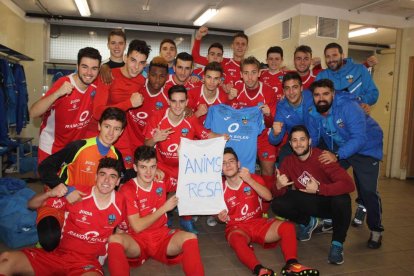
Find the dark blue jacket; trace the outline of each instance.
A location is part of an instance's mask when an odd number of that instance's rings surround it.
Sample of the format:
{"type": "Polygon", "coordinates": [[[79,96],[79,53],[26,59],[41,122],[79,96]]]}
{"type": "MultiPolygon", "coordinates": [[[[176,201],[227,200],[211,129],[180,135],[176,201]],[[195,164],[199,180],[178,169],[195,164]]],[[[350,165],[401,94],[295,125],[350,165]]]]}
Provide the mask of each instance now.
{"type": "Polygon", "coordinates": [[[332,152],[336,152],[336,147],[340,159],[346,159],[355,154],[359,154],[373,157],[379,160],[383,158],[383,133],[381,128],[376,121],[366,114],[356,101],[349,100],[348,97],[342,97],[335,95],[331,108],[327,116],[325,117],[318,113],[314,105],[309,109],[308,114],[305,120],[312,139],[312,146],[317,146],[322,139],[332,152]],[[328,132],[324,126],[327,120],[332,122],[332,130],[328,132]]]}

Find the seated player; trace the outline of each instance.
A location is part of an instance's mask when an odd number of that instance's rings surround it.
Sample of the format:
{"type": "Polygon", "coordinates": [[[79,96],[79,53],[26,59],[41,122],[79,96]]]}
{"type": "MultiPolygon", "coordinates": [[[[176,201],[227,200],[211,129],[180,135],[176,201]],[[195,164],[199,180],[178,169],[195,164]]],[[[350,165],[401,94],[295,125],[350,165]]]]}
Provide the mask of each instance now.
{"type": "Polygon", "coordinates": [[[59,247],[51,252],[47,252],[43,249],[29,248],[19,251],[5,252],[0,255],[0,275],[40,275],[44,276],[65,275],[103,275],[103,270],[98,258],[105,255],[107,241],[116,226],[124,220],[123,213],[125,201],[123,197],[114,191],[115,187],[119,185],[121,176],[121,167],[119,162],[112,158],[104,158],[99,161],[95,186],[91,187],[81,201],[72,205],[68,203],[64,196],[66,191],[55,188],[45,193],[33,197],[29,202],[29,208],[36,208],[44,204],[60,204],[66,213],[65,220],[65,226],[63,230],[59,247]]]}
{"type": "Polygon", "coordinates": [[[225,148],[223,160],[223,174],[224,196],[228,211],[224,210],[218,214],[218,218],[227,224],[225,231],[226,238],[230,245],[234,250],[240,261],[257,275],[276,275],[273,270],[263,266],[258,259],[249,245],[252,242],[259,243],[266,247],[272,247],[279,243],[281,247],[286,263],[282,270],[282,275],[319,275],[318,270],[306,267],[300,264],[297,259],[297,244],[294,224],[288,222],[275,219],[266,219],[262,217],[262,209],[261,200],[271,200],[271,192],[266,187],[262,178],[258,175],[250,174],[247,168],[240,168],[240,163],[236,154],[232,148],[225,148]]]}
{"type": "Polygon", "coordinates": [[[156,150],[152,147],[146,146],[137,147],[134,155],[135,159],[134,168],[137,173],[137,177],[132,179],[121,187],[120,192],[125,196],[127,203],[126,212],[129,226],[128,233],[118,233],[113,235],[109,238],[108,253],[109,251],[108,261],[110,275],[125,276],[131,275],[129,263],[133,266],[142,265],[149,257],[166,264],[176,264],[181,262],[185,275],[204,276],[204,269],[201,260],[197,238],[196,234],[168,228],[166,213],[176,207],[178,200],[175,195],[167,199],[167,193],[176,189],[169,180],[159,181],[154,178],[157,166],[156,150]]]}
{"type": "MultiPolygon", "coordinates": [[[[95,183],[96,173],[100,158],[109,157],[117,159],[124,173],[124,169],[121,154],[113,145],[118,138],[122,133],[126,124],[126,113],[118,108],[107,108],[102,114],[98,124],[99,134],[95,137],[83,140],[77,140],[70,143],[64,148],[48,157],[39,165],[38,171],[41,182],[47,185],[46,190],[55,188],[60,191],[66,191],[65,196],[66,200],[71,203],[81,200],[82,192],[80,188],[93,186],[95,183]]],[[[40,245],[47,251],[53,251],[59,244],[65,213],[61,210],[47,205],[38,208],[37,225],[37,229],[40,245]]],[[[131,169],[129,174],[135,173],[131,169]]]]}
{"type": "Polygon", "coordinates": [[[310,239],[312,232],[316,227],[318,221],[313,217],[320,217],[332,219],[333,227],[333,232],[330,252],[328,258],[329,263],[340,264],[344,263],[343,254],[343,245],[351,219],[351,199],[349,194],[355,189],[352,179],[345,170],[336,162],[325,164],[320,161],[323,151],[317,148],[312,148],[309,133],[306,127],[302,125],[293,126],[289,135],[289,141],[294,154],[287,156],[281,166],[278,172],[277,183],[279,194],[272,202],[272,208],[274,213],[299,224],[299,230],[298,239],[304,241],[310,239]],[[287,186],[294,184],[295,189],[287,189],[287,186]]]}

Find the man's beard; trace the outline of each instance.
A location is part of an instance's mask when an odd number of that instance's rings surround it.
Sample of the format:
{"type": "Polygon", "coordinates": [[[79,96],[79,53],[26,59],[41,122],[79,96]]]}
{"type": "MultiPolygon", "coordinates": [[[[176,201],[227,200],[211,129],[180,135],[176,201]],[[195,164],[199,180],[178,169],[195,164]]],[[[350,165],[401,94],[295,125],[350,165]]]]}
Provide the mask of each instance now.
{"type": "Polygon", "coordinates": [[[316,104],[315,104],[317,112],[322,114],[327,112],[331,107],[333,102],[329,103],[326,101],[320,101],[316,104]],[[321,103],[326,103],[323,105],[318,105],[321,103]]]}
{"type": "Polygon", "coordinates": [[[294,154],[299,157],[303,156],[309,153],[310,149],[310,146],[306,146],[308,147],[301,153],[300,154],[298,153],[294,150],[293,151],[294,154]]]}
{"type": "Polygon", "coordinates": [[[343,63],[342,59],[341,59],[334,63],[335,65],[330,66],[330,64],[327,64],[328,68],[332,70],[332,71],[336,71],[340,69],[342,67],[343,63]]]}

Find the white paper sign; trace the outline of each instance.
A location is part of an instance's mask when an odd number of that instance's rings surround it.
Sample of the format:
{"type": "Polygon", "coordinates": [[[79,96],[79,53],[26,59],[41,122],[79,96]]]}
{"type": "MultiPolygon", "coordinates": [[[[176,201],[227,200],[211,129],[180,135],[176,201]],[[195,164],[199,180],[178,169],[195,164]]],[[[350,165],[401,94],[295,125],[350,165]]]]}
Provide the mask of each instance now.
{"type": "Polygon", "coordinates": [[[225,204],[223,191],[222,178],[222,171],[223,153],[226,142],[222,136],[217,138],[202,140],[190,140],[186,138],[181,138],[179,153],[179,171],[176,195],[179,199],[178,204],[179,215],[214,215],[227,208],[225,204]]]}

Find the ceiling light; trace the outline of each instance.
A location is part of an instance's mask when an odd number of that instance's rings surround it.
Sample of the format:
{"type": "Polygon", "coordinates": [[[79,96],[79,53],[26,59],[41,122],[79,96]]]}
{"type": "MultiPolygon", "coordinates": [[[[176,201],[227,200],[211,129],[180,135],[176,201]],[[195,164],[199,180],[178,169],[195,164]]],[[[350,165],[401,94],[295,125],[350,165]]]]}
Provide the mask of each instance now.
{"type": "Polygon", "coordinates": [[[201,26],[203,25],[212,18],[219,12],[219,9],[213,8],[209,8],[199,17],[193,22],[193,25],[197,26],[201,26]]]}
{"type": "Polygon", "coordinates": [[[80,16],[87,17],[91,15],[91,14],[87,1],[88,0],[75,0],[75,3],[79,12],[82,15],[80,16]]]}
{"type": "Polygon", "coordinates": [[[350,31],[348,35],[349,38],[353,38],[354,37],[366,35],[374,33],[376,33],[378,29],[376,28],[370,27],[366,27],[368,28],[355,29],[350,31]]]}

